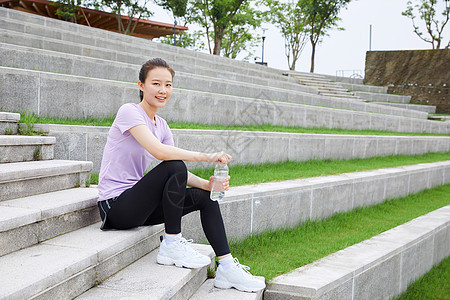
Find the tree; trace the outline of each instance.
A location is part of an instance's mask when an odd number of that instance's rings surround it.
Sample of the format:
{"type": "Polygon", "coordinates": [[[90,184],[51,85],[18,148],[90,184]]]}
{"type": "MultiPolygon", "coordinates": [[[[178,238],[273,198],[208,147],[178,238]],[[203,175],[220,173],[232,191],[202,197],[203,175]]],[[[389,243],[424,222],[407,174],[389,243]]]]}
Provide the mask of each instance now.
{"type": "MultiPolygon", "coordinates": [[[[350,0],[298,0],[300,1],[304,1],[304,6],[308,19],[308,24],[310,31],[309,37],[312,48],[310,73],[314,72],[314,64],[316,47],[328,30],[337,26],[337,22],[341,20],[338,16],[341,9],[346,7],[350,0]]],[[[342,30],[342,28],[337,28],[342,30]]]]}
{"type": "MultiPolygon", "coordinates": [[[[206,47],[203,41],[205,34],[203,31],[197,30],[199,31],[193,31],[192,33],[188,32],[184,32],[180,33],[175,45],[180,47],[198,51],[206,50],[206,47]]],[[[160,43],[170,44],[174,45],[173,44],[174,40],[173,37],[167,36],[164,37],[159,38],[160,43]]]]}
{"type": "Polygon", "coordinates": [[[254,54],[249,50],[256,45],[258,38],[251,32],[261,25],[261,21],[262,13],[250,7],[250,3],[246,1],[240,8],[238,12],[230,22],[230,24],[225,31],[222,40],[222,50],[223,56],[235,59],[237,55],[244,51],[248,51],[247,59],[254,54]]]}
{"type": "Polygon", "coordinates": [[[220,55],[221,50],[222,46],[222,40],[224,36],[226,30],[231,24],[231,22],[237,13],[242,4],[249,0],[196,0],[197,5],[202,12],[203,20],[201,21],[201,25],[204,26],[207,32],[208,41],[208,45],[211,50],[209,39],[210,34],[209,30],[210,28],[209,22],[212,23],[214,43],[214,47],[212,54],[216,55],[220,55]]]}
{"type": "Polygon", "coordinates": [[[81,4],[82,0],[58,0],[51,5],[53,5],[57,8],[55,13],[56,15],[61,17],[62,19],[67,21],[76,23],[76,21],[80,16],[76,15],[78,8],[81,4]]]}
{"type": "Polygon", "coordinates": [[[127,34],[131,35],[134,31],[141,18],[147,19],[154,14],[146,7],[150,0],[93,0],[93,2],[89,4],[93,6],[97,9],[107,9],[112,13],[116,15],[117,24],[119,33],[127,34]],[[126,27],[122,18],[123,13],[127,15],[126,27]]]}
{"type": "Polygon", "coordinates": [[[436,7],[439,0],[419,0],[419,4],[413,6],[411,1],[407,1],[407,9],[401,14],[412,20],[414,31],[418,36],[419,38],[428,43],[432,43],[432,49],[440,49],[441,42],[443,38],[442,34],[446,25],[449,21],[450,5],[450,0],[443,0],[444,8],[442,13],[439,13],[443,16],[443,20],[438,20],[438,16],[436,14],[436,7]],[[420,31],[419,26],[416,25],[415,20],[417,15],[425,22],[426,31],[429,37],[425,37],[424,33],[420,31]],[[417,9],[417,12],[414,10],[417,9]]]}
{"type": "Polygon", "coordinates": [[[265,3],[269,10],[265,12],[267,20],[272,23],[280,29],[281,33],[285,40],[285,52],[290,70],[295,70],[296,63],[307,42],[309,34],[308,18],[304,11],[306,11],[304,7],[305,2],[301,1],[284,3],[277,0],[266,0],[265,3]]]}

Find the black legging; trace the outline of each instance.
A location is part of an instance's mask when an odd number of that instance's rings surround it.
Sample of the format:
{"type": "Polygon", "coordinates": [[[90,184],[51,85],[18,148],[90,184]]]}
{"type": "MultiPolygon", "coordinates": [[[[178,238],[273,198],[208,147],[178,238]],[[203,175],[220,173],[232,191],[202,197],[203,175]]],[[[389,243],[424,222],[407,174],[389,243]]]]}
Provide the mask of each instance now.
{"type": "MultiPolygon", "coordinates": [[[[210,200],[208,191],[196,188],[186,188],[187,178],[187,170],[183,161],[175,160],[173,161],[164,161],[158,165],[137,182],[133,187],[126,190],[118,197],[112,201],[107,201],[110,208],[107,212],[107,218],[108,226],[115,229],[127,229],[139,226],[165,223],[165,231],[169,234],[177,234],[181,232],[181,217],[193,211],[200,210],[201,222],[206,237],[213,248],[217,256],[221,256],[230,253],[220,209],[217,201],[210,200]]],[[[106,203],[99,202],[101,218],[106,218],[102,207],[106,208],[106,203]]]]}

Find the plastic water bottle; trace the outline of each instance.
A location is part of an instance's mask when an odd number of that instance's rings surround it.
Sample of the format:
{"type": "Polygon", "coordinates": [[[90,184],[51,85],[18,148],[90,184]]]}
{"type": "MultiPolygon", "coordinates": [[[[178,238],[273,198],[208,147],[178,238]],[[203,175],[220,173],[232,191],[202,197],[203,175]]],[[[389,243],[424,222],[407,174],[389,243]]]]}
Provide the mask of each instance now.
{"type": "Polygon", "coordinates": [[[213,185],[210,196],[210,199],[214,201],[220,201],[224,198],[225,192],[223,188],[223,184],[226,180],[228,177],[228,173],[229,169],[227,165],[217,164],[215,168],[214,175],[215,179],[214,180],[213,185]]]}

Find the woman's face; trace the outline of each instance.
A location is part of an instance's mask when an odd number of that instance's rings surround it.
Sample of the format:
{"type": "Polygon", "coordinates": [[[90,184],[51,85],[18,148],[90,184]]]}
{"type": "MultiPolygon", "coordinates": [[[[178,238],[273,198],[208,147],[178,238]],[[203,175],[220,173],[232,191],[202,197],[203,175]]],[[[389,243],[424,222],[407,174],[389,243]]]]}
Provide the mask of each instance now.
{"type": "Polygon", "coordinates": [[[147,73],[145,84],[140,81],[138,83],[140,90],[143,91],[143,103],[157,109],[165,106],[171,96],[173,87],[172,86],[172,76],[169,70],[165,68],[158,67],[153,69],[147,73]]]}

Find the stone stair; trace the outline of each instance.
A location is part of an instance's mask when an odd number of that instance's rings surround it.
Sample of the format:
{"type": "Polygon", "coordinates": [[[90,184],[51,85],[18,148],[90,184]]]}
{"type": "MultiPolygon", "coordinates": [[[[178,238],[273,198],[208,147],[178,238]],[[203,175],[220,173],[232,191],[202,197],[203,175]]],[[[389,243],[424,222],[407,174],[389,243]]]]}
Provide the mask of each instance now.
{"type": "MultiPolygon", "coordinates": [[[[314,110],[313,114],[329,115],[322,106],[390,115],[426,119],[427,113],[409,111],[393,107],[387,107],[374,104],[318,95],[316,89],[294,84],[295,80],[281,75],[281,71],[250,64],[181,49],[136,38],[122,37],[118,34],[104,33],[94,28],[84,28],[75,24],[62,24],[57,20],[48,20],[39,16],[29,16],[25,13],[1,8],[0,15],[5,16],[0,25],[4,28],[2,35],[2,60],[15,67],[18,71],[23,70],[23,74],[29,73],[33,77],[40,76],[39,80],[28,78],[40,86],[48,86],[62,80],[74,82],[67,89],[79,90],[81,94],[99,89],[95,86],[106,82],[96,84],[90,77],[106,79],[112,74],[124,75],[129,80],[133,77],[132,66],[141,65],[143,55],[160,55],[168,60],[180,74],[180,86],[193,89],[192,97],[206,96],[210,99],[223,99],[223,93],[234,95],[249,103],[254,100],[275,100],[279,102],[260,104],[283,111],[281,100],[306,105],[315,105],[314,109],[304,107],[300,105],[295,106],[296,110],[314,110]],[[34,69],[73,74],[85,74],[81,76],[68,78],[54,73],[50,74],[43,72],[31,73],[23,68],[23,57],[30,57],[34,57],[28,60],[34,69]],[[238,85],[243,81],[251,83],[247,89],[238,85]],[[115,70],[111,61],[121,61],[115,70]],[[125,45],[128,53],[121,52],[125,45]],[[86,82],[90,82],[91,86],[85,87],[86,82]],[[93,60],[92,55],[101,59],[93,60]],[[68,52],[74,54],[65,56],[68,52]]],[[[24,99],[36,99],[37,103],[14,103],[6,109],[12,110],[31,109],[36,113],[48,116],[51,105],[47,103],[62,97],[51,93],[57,89],[48,92],[43,90],[41,94],[33,94],[29,91],[17,91],[27,95],[19,96],[24,99]]],[[[88,111],[89,107],[95,106],[90,99],[78,104],[78,108],[63,112],[71,117],[81,118],[101,111],[96,109],[88,111]]],[[[116,86],[113,94],[125,96],[127,102],[137,97],[136,92],[131,90],[118,81],[126,78],[117,78],[110,83],[116,86]],[[123,90],[116,87],[123,86],[123,90]]],[[[8,76],[21,76],[22,72],[16,72],[3,67],[4,82],[10,82],[8,76]]],[[[327,125],[321,121],[299,126],[343,126],[338,123],[327,125]]],[[[226,119],[235,121],[237,117],[227,115],[226,119]]],[[[110,107],[115,112],[118,104],[114,104],[110,107]]],[[[339,116],[334,118],[344,118],[348,120],[353,118],[339,116]]],[[[29,87],[35,91],[40,89],[35,87],[29,87]]],[[[8,95],[1,95],[8,100],[8,95]]],[[[87,95],[79,95],[84,99],[87,95]]],[[[11,86],[12,90],[19,90],[11,86]]]]}
{"type": "Polygon", "coordinates": [[[18,127],[18,123],[20,119],[20,114],[16,113],[0,112],[0,135],[10,134],[17,134],[18,127]]]}
{"type": "MultiPolygon", "coordinates": [[[[298,84],[297,79],[283,76],[279,70],[186,50],[145,40],[11,10],[0,8],[0,78],[8,89],[0,89],[1,95],[10,110],[22,111],[31,110],[38,114],[61,117],[112,116],[121,104],[138,99],[136,84],[138,67],[147,57],[162,56],[176,69],[175,84],[180,86],[161,115],[169,121],[230,124],[273,124],[286,126],[323,127],[450,133],[450,123],[426,121],[426,113],[368,103],[351,97],[335,97],[344,90],[319,81],[316,87],[298,84]],[[28,82],[28,86],[18,89],[14,82],[28,82]],[[318,93],[320,87],[324,93],[333,89],[333,97],[318,93]]],[[[97,187],[84,187],[93,163],[56,160],[23,162],[13,154],[25,139],[16,140],[4,138],[5,158],[0,165],[0,299],[91,299],[95,298],[162,299],[262,299],[262,293],[242,293],[235,290],[219,290],[212,287],[212,279],[207,280],[207,268],[190,270],[156,265],[155,258],[163,226],[142,227],[125,231],[101,232],[96,202],[97,187]]],[[[377,203],[389,198],[412,193],[449,182],[449,162],[434,163],[232,188],[221,205],[229,237],[243,238],[254,232],[293,225],[305,220],[330,216],[338,212],[377,203]]],[[[332,137],[321,135],[298,135],[259,133],[259,138],[251,147],[243,142],[242,147],[259,155],[260,143],[270,138],[283,141],[289,156],[295,155],[299,159],[320,154],[320,158],[381,155],[393,152],[419,153],[449,149],[447,138],[349,137],[332,137]],[[308,148],[301,146],[306,137],[313,145],[308,148]]],[[[64,157],[72,159],[81,153],[92,153],[98,160],[99,155],[95,150],[103,147],[104,136],[89,128],[81,134],[68,126],[49,152],[70,153],[64,157]]],[[[183,218],[183,234],[198,241],[203,240],[197,213],[183,218]]],[[[17,128],[18,114],[0,114],[0,128],[17,128]]],[[[197,131],[198,142],[202,136],[212,140],[220,134],[212,131],[197,131]]],[[[187,140],[192,132],[179,130],[178,141],[187,140]]],[[[213,256],[210,246],[196,245],[205,254],[213,256]]],[[[248,134],[227,132],[232,140],[248,134]]],[[[270,146],[280,153],[280,143],[270,146]]],[[[46,137],[39,143],[50,143],[52,138],[46,137]]],[[[241,161],[250,159],[244,150],[241,161]]]]}
{"type": "Polygon", "coordinates": [[[317,89],[319,94],[325,96],[341,98],[355,100],[360,100],[360,97],[354,93],[348,91],[348,89],[343,87],[339,82],[333,82],[323,75],[297,72],[288,72],[287,74],[292,77],[298,80],[298,82],[302,85],[313,87],[317,89]]]}
{"type": "MultiPolygon", "coordinates": [[[[123,297],[155,299],[188,299],[199,289],[207,278],[207,267],[192,270],[158,265],[155,258],[164,226],[160,225],[144,227],[121,231],[101,231],[97,204],[98,191],[96,187],[85,187],[93,162],[53,160],[55,137],[16,136],[0,136],[2,160],[0,164],[0,270],[0,299],[72,299],[82,294],[79,299],[98,299],[98,293],[103,297],[119,298],[123,297]],[[46,161],[28,161],[28,151],[22,150],[31,145],[47,146],[46,161]],[[23,156],[25,161],[18,160],[23,156]]],[[[213,258],[212,247],[205,245],[194,245],[203,253],[213,258]]],[[[240,292],[234,291],[230,294],[240,296],[240,292]]],[[[256,299],[261,299],[262,291],[256,299]]]]}

